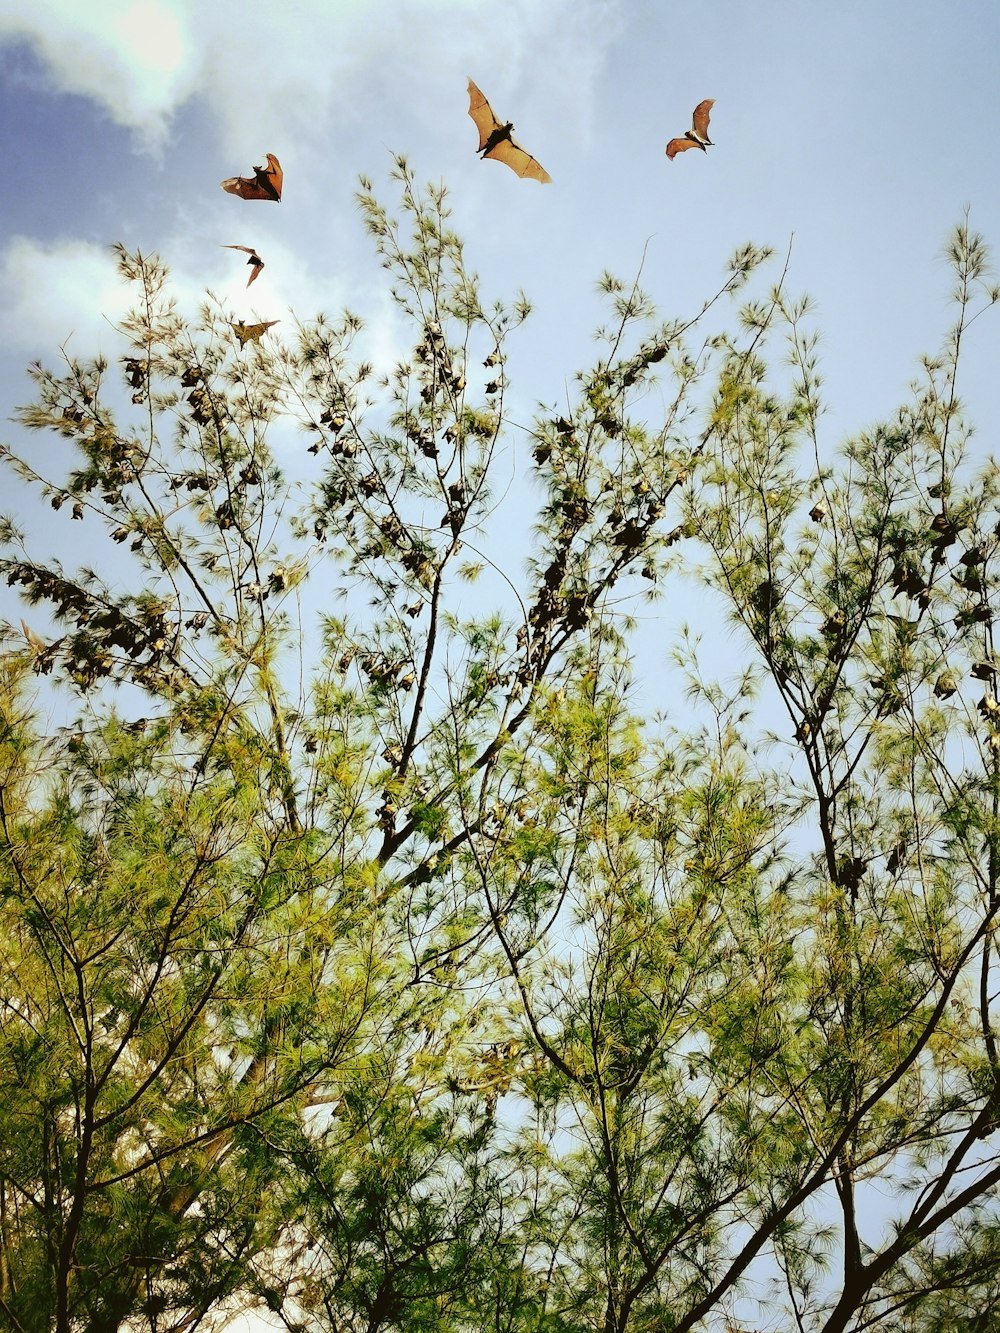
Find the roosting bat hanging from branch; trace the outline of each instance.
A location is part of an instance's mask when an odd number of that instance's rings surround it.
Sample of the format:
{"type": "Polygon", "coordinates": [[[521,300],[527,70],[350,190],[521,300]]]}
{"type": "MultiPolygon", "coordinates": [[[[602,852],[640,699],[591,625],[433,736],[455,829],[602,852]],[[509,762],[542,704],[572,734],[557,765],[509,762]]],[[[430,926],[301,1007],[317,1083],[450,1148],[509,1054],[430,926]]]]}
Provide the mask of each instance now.
{"type": "Polygon", "coordinates": [[[494,114],[486,98],[471,79],[467,82],[470,99],[469,113],[479,131],[480,141],[478,150],[483,158],[492,158],[509,166],[519,177],[533,179],[545,184],[552,179],[537,160],[513,141],[512,136],[513,125],[510,121],[503,125],[494,114]]]}
{"type": "Polygon", "coordinates": [[[708,134],[710,111],[714,104],[714,99],[707,99],[700,102],[694,110],[692,127],[683,137],[675,138],[668,142],[665,150],[667,158],[671,160],[680,152],[696,147],[706,152],[708,146],[713,146],[708,134]]]}
{"type": "Polygon", "coordinates": [[[246,200],[263,200],[280,201],[282,192],[283,174],[279,161],[273,154],[267,153],[267,167],[254,167],[255,176],[229,178],[221,182],[221,188],[227,192],[246,200]]]}

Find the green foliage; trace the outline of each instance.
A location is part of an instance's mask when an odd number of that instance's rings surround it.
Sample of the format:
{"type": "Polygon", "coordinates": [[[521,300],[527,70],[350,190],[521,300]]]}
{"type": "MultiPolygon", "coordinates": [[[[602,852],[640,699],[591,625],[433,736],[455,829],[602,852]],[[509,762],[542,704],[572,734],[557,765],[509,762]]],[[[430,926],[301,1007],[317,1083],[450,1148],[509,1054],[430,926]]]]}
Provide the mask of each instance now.
{"type": "Polygon", "coordinates": [[[798,1328],[981,1328],[995,1298],[1000,1073],[995,1032],[1000,716],[994,639],[1000,490],[993,462],[972,466],[956,385],[961,346],[973,321],[996,301],[982,241],[961,227],[952,241],[959,319],[904,407],[833,454],[821,438],[821,380],[807,303],[784,290],[742,298],[728,331],[718,321],[769,255],[750,246],[734,255],[721,290],[692,315],[661,324],[640,284],[603,276],[610,321],[564,415],[541,407],[528,440],[510,428],[517,329],[529,313],[524,297],[487,307],[449,223],[444,190],[419,192],[400,161],[401,217],[390,216],[364,181],[358,200],[404,329],[397,365],[375,368],[356,314],[242,340],[217,304],[182,319],[158,258],[118,252],[137,305],[122,324],[124,375],[98,360],[33,371],[37,397],[20,421],[53,439],[50,471],[4,447],[4,461],[68,523],[84,522],[95,567],[67,570],[6,519],[0,571],[57,629],[4,653],[0,718],[0,1319],[13,1330],[178,1329],[252,1309],[293,1330],[501,1330],[524,1333],[751,1327],[777,1316],[798,1328]],[[739,638],[742,676],[729,687],[687,638],[675,650],[691,686],[661,722],[635,716],[634,607],[670,593],[683,556],[695,551],[739,638]],[[47,736],[28,714],[30,671],[85,702],[71,726],[47,736]],[[514,450],[519,523],[497,544],[514,450]]]}

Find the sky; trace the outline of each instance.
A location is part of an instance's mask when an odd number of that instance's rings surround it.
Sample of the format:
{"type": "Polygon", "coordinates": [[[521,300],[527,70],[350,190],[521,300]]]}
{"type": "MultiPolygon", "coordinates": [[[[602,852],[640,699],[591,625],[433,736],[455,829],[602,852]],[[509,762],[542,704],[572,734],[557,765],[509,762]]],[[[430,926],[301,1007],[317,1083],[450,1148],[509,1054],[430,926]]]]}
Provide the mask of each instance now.
{"type": "MultiPolygon", "coordinates": [[[[405,153],[419,180],[447,183],[457,229],[488,298],[528,294],[535,314],[509,347],[508,400],[526,421],[538,401],[564,406],[574,373],[593,359],[592,330],[603,318],[595,282],[605,268],[630,281],[637,271],[664,318],[689,315],[721,284],[729,254],[747,241],[792,251],[788,289],[814,298],[829,411],[823,423],[825,448],[895,411],[924,353],[937,350],[951,317],[943,246],[964,211],[988,240],[1000,241],[1000,105],[994,68],[1000,49],[1000,7],[992,0],[838,0],[703,0],[333,0],[89,0],[6,0],[0,8],[0,127],[4,180],[0,206],[0,439],[30,453],[45,446],[9,422],[14,407],[32,396],[25,368],[33,360],[124,351],[111,325],[125,301],[109,248],[113,242],[161,254],[172,270],[181,304],[192,311],[207,286],[229,303],[236,318],[285,319],[349,307],[372,319],[373,339],[391,350],[392,324],[384,281],[352,199],[362,172],[392,205],[391,153],[405,153]],[[518,179],[502,165],[478,160],[466,89],[470,75],[553,178],[548,186],[518,179]],[[248,173],[269,151],[281,159],[286,183],[280,205],[246,203],[219,190],[221,178],[248,173]],[[664,145],[687,128],[695,103],[713,97],[712,149],[666,161],[664,145]],[[268,266],[249,291],[242,256],[221,247],[231,243],[257,246],[268,266]]],[[[996,324],[986,320],[967,341],[963,390],[987,450],[1000,405],[996,324]]],[[[17,512],[22,499],[7,476],[0,478],[0,511],[17,512]]],[[[0,615],[17,620],[12,594],[0,588],[0,615]]]]}
{"type": "MultiPolygon", "coordinates": [[[[526,420],[538,399],[556,407],[593,353],[591,330],[603,319],[595,282],[605,268],[631,280],[644,260],[642,282],[665,318],[689,316],[722,282],[727,257],[746,241],[792,250],[788,290],[814,297],[829,410],[821,429],[829,457],[844,438],[895,412],[924,353],[936,351],[951,319],[944,243],[966,208],[973,228],[1000,244],[999,97],[1000,4],[986,0],[487,0],[3,0],[0,11],[0,439],[31,454],[46,445],[9,422],[15,406],[32,397],[25,367],[36,358],[55,363],[60,345],[79,357],[124,351],[111,323],[124,307],[110,245],[159,252],[172,269],[182,305],[193,311],[206,286],[230,303],[235,318],[285,319],[349,307],[373,319],[373,337],[392,345],[392,325],[383,278],[351,198],[363,172],[391,205],[391,153],[405,153],[419,180],[447,183],[458,231],[489,298],[528,294],[535,312],[508,347],[509,400],[526,420]],[[470,75],[553,178],[544,187],[477,158],[466,89],[470,75]],[[219,190],[220,179],[249,172],[269,151],[279,156],[286,176],[281,205],[243,203],[219,190]],[[666,161],[664,144],[687,128],[695,103],[713,97],[712,149],[666,161]],[[220,247],[230,243],[255,245],[268,266],[248,291],[243,257],[220,247]]],[[[1000,326],[986,318],[969,333],[961,387],[985,453],[996,449],[1000,406],[1000,326]]],[[[23,500],[9,476],[0,475],[0,512],[20,513],[23,500]]],[[[16,624],[21,611],[12,592],[0,586],[0,616],[16,624]]]]}

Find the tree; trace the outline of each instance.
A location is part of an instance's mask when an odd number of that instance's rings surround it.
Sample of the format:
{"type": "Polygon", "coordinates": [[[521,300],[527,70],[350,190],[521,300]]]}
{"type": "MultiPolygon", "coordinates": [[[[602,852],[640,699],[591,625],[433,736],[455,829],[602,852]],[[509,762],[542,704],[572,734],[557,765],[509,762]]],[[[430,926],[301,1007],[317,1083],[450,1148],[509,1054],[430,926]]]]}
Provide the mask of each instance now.
{"type": "Polygon", "coordinates": [[[97,569],[66,570],[8,521],[0,570],[31,606],[46,604],[61,633],[7,651],[3,695],[0,1311],[11,1329],[180,1329],[251,1306],[291,1329],[680,1330],[794,1321],[800,1329],[985,1327],[998,1256],[996,982],[998,718],[992,620],[998,544],[996,467],[969,467],[956,378],[968,325],[994,301],[983,242],[962,225],[953,240],[958,322],[900,413],[826,457],[814,336],[783,275],[767,296],[744,299],[730,332],[718,317],[770,256],[750,246],[735,254],[720,292],[691,317],[661,324],[640,285],[602,279],[612,316],[567,415],[543,404],[529,432],[511,423],[507,369],[526,301],[486,308],[448,221],[443,189],[418,193],[400,161],[401,220],[388,215],[364,181],[358,201],[413,347],[387,375],[364,362],[362,320],[315,318],[283,343],[269,327],[233,324],[214,302],[186,322],[171,304],[161,262],[119,251],[121,273],[137,290],[120,377],[101,361],[34,370],[38,400],[21,418],[73,450],[64,475],[3,451],[24,483],[92,532],[97,569]],[[634,607],[672,590],[697,552],[746,649],[738,681],[722,682],[687,639],[674,647],[689,680],[688,702],[655,727],[632,708],[634,607]],[[41,736],[25,700],[28,668],[81,696],[81,715],[59,735],[41,736]],[[540,494],[530,552],[496,548],[513,451],[519,509],[540,494]]]}

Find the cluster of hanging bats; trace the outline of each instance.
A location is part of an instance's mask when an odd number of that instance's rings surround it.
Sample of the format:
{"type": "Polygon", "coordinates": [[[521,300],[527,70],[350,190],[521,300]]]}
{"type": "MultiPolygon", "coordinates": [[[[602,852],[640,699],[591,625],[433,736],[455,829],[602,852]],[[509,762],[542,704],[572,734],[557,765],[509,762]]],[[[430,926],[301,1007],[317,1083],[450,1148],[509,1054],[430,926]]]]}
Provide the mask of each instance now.
{"type": "MultiPolygon", "coordinates": [[[[511,122],[502,123],[493,112],[486,98],[474,82],[468,79],[469,113],[479,133],[480,142],[477,151],[483,159],[488,158],[504,163],[519,177],[548,183],[552,178],[536,159],[513,140],[511,122]]],[[[280,202],[284,175],[277,157],[268,152],[265,166],[255,167],[253,177],[232,177],[221,182],[222,189],[245,200],[266,200],[280,202]]],[[[695,107],[691,128],[683,136],[671,139],[666,146],[666,157],[671,160],[686,149],[699,148],[704,152],[713,143],[708,136],[709,118],[715,99],[704,99],[695,107]]],[[[257,324],[234,323],[233,327],[242,345],[249,341],[257,341],[275,321],[257,324]]],[[[264,267],[264,263],[254,247],[233,244],[224,247],[247,253],[251,271],[247,286],[254,282],[264,267]]]]}

